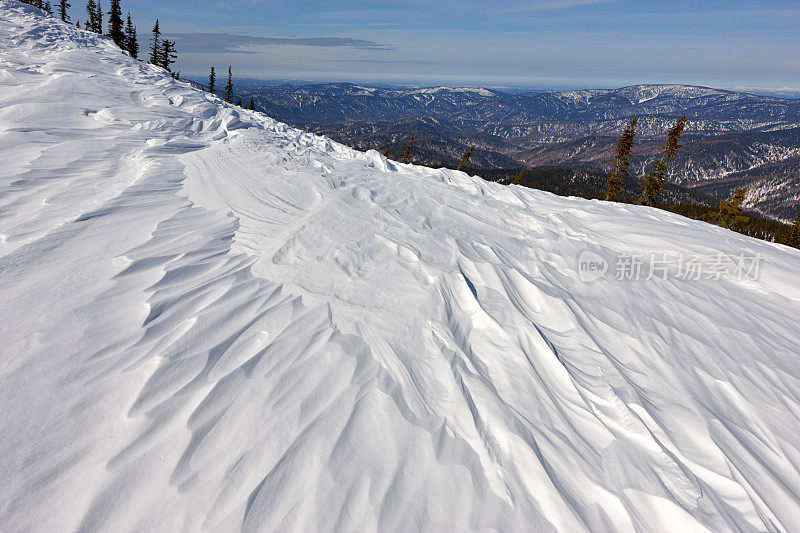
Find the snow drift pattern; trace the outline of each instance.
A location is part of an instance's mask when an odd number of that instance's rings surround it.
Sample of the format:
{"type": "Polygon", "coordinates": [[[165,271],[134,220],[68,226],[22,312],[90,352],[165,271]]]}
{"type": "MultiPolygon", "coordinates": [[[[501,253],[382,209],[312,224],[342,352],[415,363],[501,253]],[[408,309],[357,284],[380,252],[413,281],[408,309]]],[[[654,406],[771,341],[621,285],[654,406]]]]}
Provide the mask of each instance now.
{"type": "Polygon", "coordinates": [[[0,340],[0,527],[8,531],[341,530],[681,530],[782,531],[800,525],[800,401],[798,252],[652,209],[565,198],[517,187],[504,187],[456,172],[396,164],[371,151],[364,154],[226,104],[124,54],[107,39],[75,29],[11,0],[0,0],[0,340]],[[608,258],[623,253],[763,254],[758,280],[578,281],[577,257],[587,250],[608,258]]]}

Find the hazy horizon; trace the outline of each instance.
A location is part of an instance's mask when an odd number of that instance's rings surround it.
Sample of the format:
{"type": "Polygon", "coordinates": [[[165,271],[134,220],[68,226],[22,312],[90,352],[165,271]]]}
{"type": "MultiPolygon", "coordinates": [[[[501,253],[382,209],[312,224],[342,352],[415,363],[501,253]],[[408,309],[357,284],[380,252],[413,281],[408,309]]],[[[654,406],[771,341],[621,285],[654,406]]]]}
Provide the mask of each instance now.
{"type": "MultiPolygon", "coordinates": [[[[376,80],[318,79],[243,77],[235,76],[234,82],[241,84],[247,84],[258,82],[270,85],[290,84],[299,86],[344,83],[380,88],[433,88],[437,87],[462,88],[482,88],[512,93],[525,92],[555,92],[589,90],[611,90],[638,85],[680,85],[695,86],[734,92],[742,92],[765,96],[788,99],[800,99],[800,89],[785,87],[779,88],[757,87],[716,87],[708,85],[680,83],[636,83],[619,86],[552,86],[530,85],[522,83],[493,84],[489,83],[454,83],[418,80],[398,81],[393,83],[376,80]]],[[[201,83],[207,79],[207,74],[183,75],[185,79],[201,83]]],[[[226,76],[223,67],[218,67],[218,76],[226,76]]]]}
{"type": "MultiPolygon", "coordinates": [[[[223,2],[175,2],[167,4],[150,0],[122,0],[122,9],[133,14],[144,49],[155,18],[159,18],[165,36],[176,40],[179,55],[176,69],[187,75],[203,76],[213,64],[220,70],[232,64],[236,77],[307,79],[311,81],[340,81],[461,85],[524,85],[553,88],[618,87],[642,83],[674,83],[729,88],[782,88],[800,92],[800,40],[796,35],[800,17],[800,5],[788,0],[764,0],[756,4],[743,0],[675,0],[668,3],[651,0],[506,0],[489,4],[475,0],[427,2],[420,0],[393,0],[377,3],[360,0],[346,0],[333,4],[316,0],[299,3],[286,0],[254,0],[234,5],[223,2]]],[[[82,8],[72,7],[73,19],[84,19],[82,8]]]]}

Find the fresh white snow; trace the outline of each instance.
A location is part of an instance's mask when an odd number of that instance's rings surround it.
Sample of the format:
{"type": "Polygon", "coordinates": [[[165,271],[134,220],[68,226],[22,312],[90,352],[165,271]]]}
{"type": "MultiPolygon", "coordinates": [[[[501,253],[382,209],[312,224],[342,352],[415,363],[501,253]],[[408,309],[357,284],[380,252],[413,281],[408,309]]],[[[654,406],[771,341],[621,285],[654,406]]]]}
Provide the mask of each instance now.
{"type": "Polygon", "coordinates": [[[499,186],[462,173],[393,163],[375,152],[362,153],[227,104],[128,56],[102,37],[76,29],[11,0],[0,2],[0,531],[629,531],[797,531],[800,523],[800,252],[657,210],[556,196],[515,186],[499,186]],[[615,259],[631,256],[693,256],[710,272],[719,254],[762,258],[757,277],[614,279],[615,259]],[[610,271],[594,282],[580,281],[577,259],[586,251],[608,260],[610,271]]]}

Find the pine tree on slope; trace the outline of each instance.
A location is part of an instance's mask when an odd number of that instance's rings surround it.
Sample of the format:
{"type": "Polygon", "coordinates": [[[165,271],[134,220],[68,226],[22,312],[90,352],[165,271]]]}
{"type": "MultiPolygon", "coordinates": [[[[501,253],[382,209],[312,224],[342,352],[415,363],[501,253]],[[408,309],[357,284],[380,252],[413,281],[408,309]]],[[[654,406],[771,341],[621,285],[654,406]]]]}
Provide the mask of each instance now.
{"type": "Polygon", "coordinates": [[[604,199],[611,201],[618,201],[622,198],[624,178],[630,175],[629,170],[630,162],[630,158],[635,138],[635,129],[638,121],[638,117],[634,116],[622,134],[616,146],[616,152],[613,169],[607,180],[604,199]]]}
{"type": "Polygon", "coordinates": [[[210,75],[209,74],[208,92],[213,93],[215,93],[215,85],[216,79],[214,66],[211,66],[210,75]]]}
{"type": "Polygon", "coordinates": [[[466,164],[467,164],[473,153],[476,147],[475,145],[469,147],[467,151],[463,154],[460,162],[456,170],[461,170],[462,167],[466,164]]]}
{"type": "Polygon", "coordinates": [[[68,13],[68,9],[72,5],[66,0],[60,0],[58,6],[59,16],[63,22],[70,23],[70,18],[68,13]]]}
{"type": "Polygon", "coordinates": [[[86,5],[87,19],[85,25],[85,29],[89,31],[96,32],[96,10],[97,6],[94,0],[88,0],[86,5]]]}
{"type": "Polygon", "coordinates": [[[134,59],[138,59],[139,47],[135,27],[132,23],[130,13],[128,13],[125,28],[125,48],[134,59]]]}
{"type": "Polygon", "coordinates": [[[122,10],[121,12],[120,0],[110,0],[110,9],[108,13],[109,17],[109,26],[108,35],[120,48],[125,49],[126,41],[123,29],[122,10]]]}
{"type": "Polygon", "coordinates": [[[227,82],[225,88],[225,102],[232,103],[233,92],[232,73],[231,67],[229,64],[228,73],[228,77],[227,82]]]}
{"type": "Polygon", "coordinates": [[[686,118],[683,114],[669,131],[667,141],[663,147],[662,155],[660,159],[655,161],[652,169],[645,178],[642,184],[642,194],[640,201],[643,205],[654,206],[661,200],[663,186],[666,185],[665,176],[667,165],[681,146],[679,141],[686,124],[686,118]]]}
{"type": "Polygon", "coordinates": [[[409,163],[412,149],[414,142],[418,139],[413,133],[406,148],[401,157],[401,162],[405,163],[409,163]]]}
{"type": "Polygon", "coordinates": [[[161,34],[159,27],[159,23],[158,19],[157,19],[153,28],[152,33],[153,33],[151,49],[149,63],[156,65],[159,65],[161,56],[161,42],[160,38],[161,34]]]}
{"type": "Polygon", "coordinates": [[[158,65],[160,66],[169,72],[171,72],[171,66],[175,61],[177,57],[175,46],[175,42],[163,38],[161,46],[161,53],[158,65]]]}
{"type": "Polygon", "coordinates": [[[251,96],[248,107],[249,110],[255,110],[255,105],[253,96],[251,96]]]}
{"type": "Polygon", "coordinates": [[[735,190],[729,199],[720,201],[720,209],[713,222],[720,226],[728,229],[749,222],[749,217],[742,211],[741,206],[745,197],[747,190],[746,188],[740,188],[735,190]]]}
{"type": "Polygon", "coordinates": [[[96,5],[95,18],[95,22],[96,26],[94,31],[99,34],[103,34],[103,13],[101,4],[100,0],[98,0],[96,5]]]}

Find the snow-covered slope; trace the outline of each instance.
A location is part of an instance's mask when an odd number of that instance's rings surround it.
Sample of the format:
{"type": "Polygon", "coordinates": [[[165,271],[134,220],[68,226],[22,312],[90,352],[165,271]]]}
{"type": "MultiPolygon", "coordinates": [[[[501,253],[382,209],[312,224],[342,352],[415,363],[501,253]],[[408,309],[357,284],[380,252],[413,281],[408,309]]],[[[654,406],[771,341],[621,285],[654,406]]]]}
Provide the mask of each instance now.
{"type": "Polygon", "coordinates": [[[361,153],[228,105],[125,55],[106,39],[66,26],[12,0],[0,0],[0,528],[4,531],[277,531],[650,530],[790,531],[800,525],[800,329],[800,253],[656,210],[555,196],[514,186],[504,187],[459,173],[391,163],[375,152],[361,153]],[[589,250],[613,264],[617,255],[689,255],[710,272],[720,253],[762,258],[757,277],[615,279],[612,271],[594,282],[580,281],[577,258],[589,250]]]}

